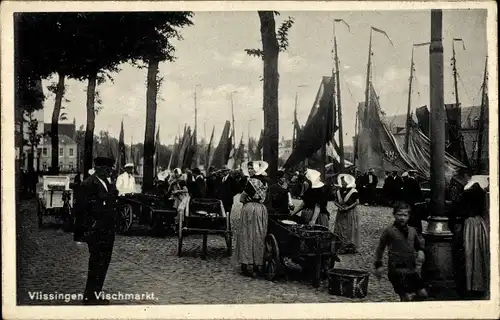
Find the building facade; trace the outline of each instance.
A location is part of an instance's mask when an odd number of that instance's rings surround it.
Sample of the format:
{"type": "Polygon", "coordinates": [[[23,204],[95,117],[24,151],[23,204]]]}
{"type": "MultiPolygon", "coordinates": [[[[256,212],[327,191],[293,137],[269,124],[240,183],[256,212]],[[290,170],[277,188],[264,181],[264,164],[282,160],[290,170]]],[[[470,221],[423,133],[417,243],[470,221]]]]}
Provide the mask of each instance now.
{"type": "MultiPolygon", "coordinates": [[[[76,142],[71,138],[66,135],[59,134],[59,168],[60,172],[69,172],[73,173],[77,171],[79,161],[78,156],[78,147],[76,142]]],[[[38,148],[38,152],[40,157],[40,164],[39,171],[47,171],[51,165],[52,160],[51,159],[52,153],[51,140],[49,136],[45,136],[41,142],[38,148]]]]}

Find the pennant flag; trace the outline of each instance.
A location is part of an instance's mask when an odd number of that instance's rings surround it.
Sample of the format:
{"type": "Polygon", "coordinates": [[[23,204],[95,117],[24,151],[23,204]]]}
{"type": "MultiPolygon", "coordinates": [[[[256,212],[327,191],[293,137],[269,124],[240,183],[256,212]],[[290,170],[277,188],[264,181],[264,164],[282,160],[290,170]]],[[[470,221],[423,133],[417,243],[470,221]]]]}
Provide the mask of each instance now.
{"type": "Polygon", "coordinates": [[[208,144],[206,153],[205,158],[205,166],[207,170],[210,166],[212,158],[211,160],[211,158],[213,139],[214,138],[215,126],[214,126],[211,134],[210,139],[208,144]]]}
{"type": "Polygon", "coordinates": [[[432,44],[430,42],[426,42],[424,43],[419,43],[412,45],[415,47],[424,46],[432,44]]]}
{"type": "Polygon", "coordinates": [[[384,35],[386,35],[384,36],[388,39],[392,46],[394,46],[393,42],[391,40],[386,32],[380,29],[376,28],[372,26],[372,30],[380,33],[384,35]]]}
{"type": "Polygon", "coordinates": [[[191,128],[187,127],[184,134],[179,146],[178,155],[177,166],[182,168],[185,164],[184,162],[187,150],[190,144],[191,136],[191,128]]]}
{"type": "Polygon", "coordinates": [[[124,134],[123,119],[121,123],[121,128],[119,137],[118,152],[119,152],[118,157],[118,163],[117,168],[118,172],[121,172],[121,170],[125,164],[126,158],[125,146],[124,139],[124,134]]]}
{"type": "Polygon", "coordinates": [[[230,128],[231,126],[229,121],[226,121],[218,146],[215,150],[211,164],[213,166],[217,169],[221,169],[225,168],[226,164],[228,163],[229,157],[232,147],[230,132],[230,128]]]}
{"type": "Polygon", "coordinates": [[[171,151],[170,157],[167,168],[169,170],[171,170],[173,165],[173,159],[175,158],[177,146],[178,141],[178,137],[176,135],[173,147],[171,151]]]}
{"type": "Polygon", "coordinates": [[[340,22],[344,23],[347,27],[349,32],[350,32],[350,27],[345,20],[341,19],[334,19],[335,22],[340,22]]]}

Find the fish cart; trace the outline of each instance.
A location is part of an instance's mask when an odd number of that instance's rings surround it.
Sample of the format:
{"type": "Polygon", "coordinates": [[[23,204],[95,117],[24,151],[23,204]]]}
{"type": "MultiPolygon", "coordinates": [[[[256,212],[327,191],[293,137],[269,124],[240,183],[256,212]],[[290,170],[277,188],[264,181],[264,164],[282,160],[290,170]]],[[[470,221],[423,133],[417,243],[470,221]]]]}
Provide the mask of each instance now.
{"type": "Polygon", "coordinates": [[[179,233],[178,242],[178,256],[182,256],[182,243],[185,236],[195,234],[200,234],[203,236],[202,259],[206,259],[207,253],[207,239],[208,235],[219,235],[224,237],[227,247],[227,253],[230,257],[232,253],[232,237],[231,226],[229,216],[225,211],[222,203],[223,202],[217,199],[209,199],[195,198],[190,200],[185,210],[185,214],[180,216],[178,232],[179,233]]]}
{"type": "Polygon", "coordinates": [[[71,226],[74,218],[73,211],[73,192],[70,187],[70,176],[43,176],[42,190],[38,193],[38,208],[37,212],[38,222],[38,226],[40,229],[43,225],[43,218],[47,216],[54,216],[63,220],[66,228],[71,226]]]}
{"type": "Polygon", "coordinates": [[[287,258],[300,266],[305,274],[311,278],[314,287],[319,287],[322,278],[327,278],[329,270],[333,269],[336,261],[339,261],[336,250],[338,240],[336,236],[325,227],[320,225],[313,225],[301,224],[296,221],[289,215],[275,215],[269,217],[268,232],[265,239],[264,258],[264,275],[267,280],[272,281],[279,276],[287,273],[287,266],[284,259],[287,258]]]}
{"type": "Polygon", "coordinates": [[[151,231],[155,233],[174,232],[175,220],[178,211],[174,207],[174,201],[162,195],[152,194],[147,193],[145,194],[138,193],[134,194],[126,194],[122,196],[118,196],[118,211],[117,232],[121,234],[127,234],[134,224],[144,225],[148,225],[151,231]]]}

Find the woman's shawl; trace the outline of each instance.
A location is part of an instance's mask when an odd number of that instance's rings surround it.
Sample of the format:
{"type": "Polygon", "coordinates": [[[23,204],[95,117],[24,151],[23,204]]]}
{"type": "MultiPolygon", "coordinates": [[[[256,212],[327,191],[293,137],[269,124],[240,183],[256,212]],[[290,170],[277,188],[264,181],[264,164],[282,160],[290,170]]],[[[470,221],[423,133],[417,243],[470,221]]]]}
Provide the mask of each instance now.
{"type": "Polygon", "coordinates": [[[336,195],[337,193],[337,201],[342,205],[352,205],[358,198],[357,190],[354,188],[347,188],[345,189],[341,189],[337,190],[336,195]]]}
{"type": "Polygon", "coordinates": [[[256,178],[251,178],[248,179],[248,180],[244,190],[242,194],[246,200],[246,202],[251,202],[249,201],[263,203],[266,199],[267,192],[268,186],[260,180],[256,178]]]}

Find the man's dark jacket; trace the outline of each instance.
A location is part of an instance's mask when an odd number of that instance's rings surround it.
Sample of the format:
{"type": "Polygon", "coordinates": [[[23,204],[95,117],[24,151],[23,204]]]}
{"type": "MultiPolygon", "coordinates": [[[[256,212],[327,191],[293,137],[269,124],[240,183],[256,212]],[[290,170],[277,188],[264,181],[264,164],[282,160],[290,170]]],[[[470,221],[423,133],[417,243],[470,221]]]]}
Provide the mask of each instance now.
{"type": "Polygon", "coordinates": [[[75,217],[75,224],[74,241],[86,241],[86,236],[94,232],[114,232],[116,217],[116,198],[118,192],[114,184],[109,183],[108,179],[101,179],[107,185],[108,192],[96,175],[92,175],[83,181],[76,194],[75,217]]]}

